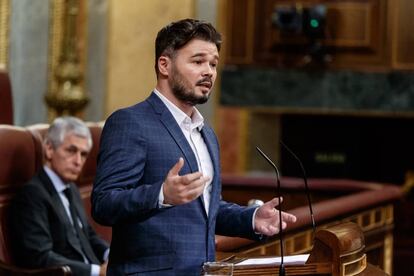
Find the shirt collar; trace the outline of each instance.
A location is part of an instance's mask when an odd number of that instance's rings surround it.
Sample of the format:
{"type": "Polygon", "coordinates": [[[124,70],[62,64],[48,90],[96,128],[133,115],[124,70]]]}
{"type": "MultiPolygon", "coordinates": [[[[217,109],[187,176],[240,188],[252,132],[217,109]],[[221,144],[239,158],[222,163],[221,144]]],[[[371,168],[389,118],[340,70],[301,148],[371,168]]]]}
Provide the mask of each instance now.
{"type": "Polygon", "coordinates": [[[195,106],[192,114],[191,118],[181,110],[161,93],[156,89],[154,89],[154,92],[161,100],[167,107],[169,111],[170,111],[177,122],[180,126],[183,124],[187,123],[191,123],[192,127],[193,128],[197,128],[200,132],[204,125],[204,118],[195,106]]]}
{"type": "Polygon", "coordinates": [[[49,177],[56,191],[59,193],[63,192],[65,189],[69,187],[69,185],[64,183],[58,175],[51,169],[48,166],[44,165],[43,167],[46,173],[49,177]]]}

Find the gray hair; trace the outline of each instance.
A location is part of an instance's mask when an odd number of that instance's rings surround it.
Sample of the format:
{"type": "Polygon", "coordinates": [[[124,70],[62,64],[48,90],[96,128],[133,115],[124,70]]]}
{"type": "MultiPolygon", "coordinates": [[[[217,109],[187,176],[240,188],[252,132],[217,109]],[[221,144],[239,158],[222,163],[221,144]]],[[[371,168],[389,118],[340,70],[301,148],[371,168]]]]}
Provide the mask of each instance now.
{"type": "Polygon", "coordinates": [[[68,134],[72,134],[81,137],[86,138],[88,141],[89,147],[92,148],[92,139],[90,131],[88,127],[83,121],[74,117],[67,116],[61,117],[56,118],[50,126],[46,135],[45,140],[45,144],[50,143],[55,149],[61,145],[68,134]]]}

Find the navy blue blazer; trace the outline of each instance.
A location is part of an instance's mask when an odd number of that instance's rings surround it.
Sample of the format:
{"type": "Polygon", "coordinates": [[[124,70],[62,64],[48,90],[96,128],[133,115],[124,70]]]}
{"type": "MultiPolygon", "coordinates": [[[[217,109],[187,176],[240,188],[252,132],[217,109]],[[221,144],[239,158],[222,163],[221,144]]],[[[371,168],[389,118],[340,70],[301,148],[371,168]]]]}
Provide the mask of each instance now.
{"type": "Polygon", "coordinates": [[[198,171],[196,158],[189,144],[174,118],[165,105],[154,92],[148,99],[136,105],[116,111],[107,119],[102,133],[96,178],[92,194],[92,215],[101,224],[112,226],[112,239],[108,269],[109,275],[133,274],[148,275],[199,275],[203,262],[215,260],[215,233],[223,235],[257,238],[252,229],[252,216],[255,208],[248,208],[225,202],[221,198],[220,165],[218,141],[212,129],[205,124],[201,133],[208,148],[214,168],[209,216],[205,213],[202,197],[186,204],[161,209],[158,202],[161,186],[168,172],[182,156],[185,162],[180,175],[198,171]]]}

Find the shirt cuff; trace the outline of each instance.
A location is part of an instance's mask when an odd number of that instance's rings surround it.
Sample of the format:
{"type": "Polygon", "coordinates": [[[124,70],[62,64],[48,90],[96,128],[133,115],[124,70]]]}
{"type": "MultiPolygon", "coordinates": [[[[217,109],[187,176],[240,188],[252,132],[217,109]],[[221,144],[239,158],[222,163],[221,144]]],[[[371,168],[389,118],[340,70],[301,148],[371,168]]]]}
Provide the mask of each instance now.
{"type": "Polygon", "coordinates": [[[103,257],[103,261],[106,262],[108,261],[110,249],[109,248],[105,250],[103,257]]]}
{"type": "MultiPolygon", "coordinates": [[[[255,220],[256,212],[258,211],[259,207],[257,207],[254,212],[252,218],[252,228],[254,232],[255,230],[255,220]]],[[[254,233],[259,234],[257,232],[254,233]]]]}
{"type": "Polygon", "coordinates": [[[99,276],[100,270],[100,266],[95,264],[92,264],[91,267],[91,276],[99,276]]]}
{"type": "Polygon", "coordinates": [[[164,202],[164,197],[163,190],[164,182],[161,187],[158,199],[158,204],[159,208],[166,208],[171,207],[174,205],[166,204],[162,203],[164,202]]]}

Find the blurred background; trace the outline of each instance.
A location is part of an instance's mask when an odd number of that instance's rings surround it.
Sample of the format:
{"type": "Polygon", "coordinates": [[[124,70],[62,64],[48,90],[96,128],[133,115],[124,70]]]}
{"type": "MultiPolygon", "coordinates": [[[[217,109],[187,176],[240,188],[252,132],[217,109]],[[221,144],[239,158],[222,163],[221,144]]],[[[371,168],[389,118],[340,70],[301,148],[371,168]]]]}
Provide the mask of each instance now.
{"type": "Polygon", "coordinates": [[[260,146],[278,163],[284,176],[300,176],[293,159],[280,147],[280,141],[285,142],[301,159],[310,178],[340,178],[397,184],[404,190],[404,197],[395,208],[397,238],[394,244],[405,248],[394,252],[396,275],[403,275],[404,261],[414,258],[413,218],[414,202],[411,191],[414,184],[414,53],[414,43],[414,0],[134,0],[0,0],[0,67],[10,78],[11,100],[0,91],[0,107],[9,113],[7,123],[19,126],[50,122],[56,115],[73,114],[87,121],[101,122],[116,109],[131,105],[146,98],[155,86],[154,57],[154,41],[158,30],[169,22],[189,17],[207,20],[221,31],[224,39],[220,57],[219,77],[210,101],[199,109],[216,131],[220,140],[223,174],[250,174],[266,172],[272,170],[255,151],[255,146],[260,146]],[[1,107],[10,101],[9,108],[1,107]]]}

